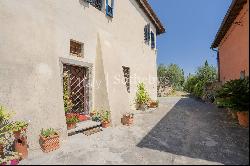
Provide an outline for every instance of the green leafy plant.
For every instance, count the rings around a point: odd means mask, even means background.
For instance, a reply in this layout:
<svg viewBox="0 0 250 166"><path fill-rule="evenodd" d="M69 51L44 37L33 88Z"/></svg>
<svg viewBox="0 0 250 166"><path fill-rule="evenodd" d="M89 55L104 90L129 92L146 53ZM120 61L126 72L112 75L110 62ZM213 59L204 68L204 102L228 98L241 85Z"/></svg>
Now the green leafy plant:
<svg viewBox="0 0 250 166"><path fill-rule="evenodd" d="M185 91L190 93L196 97L201 98L203 97L205 89L207 85L217 81L217 73L216 68L208 64L207 60L203 65L198 68L195 74L196 75L189 75L184 84L184 89Z"/></svg>
<svg viewBox="0 0 250 166"><path fill-rule="evenodd" d="M110 111L106 111L102 110L101 113L101 121L104 122L109 123L111 120L111 112Z"/></svg>
<svg viewBox="0 0 250 166"><path fill-rule="evenodd" d="M91 113L94 114L92 116L92 120L98 122L102 121L101 120L101 116L100 112L99 112L95 110Z"/></svg>
<svg viewBox="0 0 250 166"><path fill-rule="evenodd" d="M53 128L49 128L47 129L42 129L41 132L41 136L46 138L54 135L57 135L57 133Z"/></svg>
<svg viewBox="0 0 250 166"><path fill-rule="evenodd" d="M69 124L71 124L79 122L79 120L76 116L72 116L72 117L66 119L66 123Z"/></svg>
<svg viewBox="0 0 250 166"><path fill-rule="evenodd" d="M65 113L66 113L72 110L72 109L74 105L71 99L70 98L68 87L69 87L68 82L69 84L69 76L67 72L65 72L63 78L63 93L64 105L64 109Z"/></svg>
<svg viewBox="0 0 250 166"><path fill-rule="evenodd" d="M136 94L135 102L140 105L145 104L150 100L150 98L147 91L146 90L144 83L139 83L137 87L138 88Z"/></svg>
<svg viewBox="0 0 250 166"><path fill-rule="evenodd" d="M22 131L20 130L24 129L28 127L28 123L24 121L18 121L14 122L12 127L12 131Z"/></svg>
<svg viewBox="0 0 250 166"><path fill-rule="evenodd" d="M216 104L219 106L229 108L233 110L240 111L249 111L249 79L248 77L244 79L242 79L232 80L225 83L216 93Z"/></svg>

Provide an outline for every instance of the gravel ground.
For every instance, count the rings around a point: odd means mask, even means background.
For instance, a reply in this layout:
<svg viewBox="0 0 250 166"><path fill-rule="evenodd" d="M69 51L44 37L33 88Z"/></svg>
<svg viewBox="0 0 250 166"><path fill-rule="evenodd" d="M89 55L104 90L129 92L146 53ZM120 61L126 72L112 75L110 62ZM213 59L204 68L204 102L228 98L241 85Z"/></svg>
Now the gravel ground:
<svg viewBox="0 0 250 166"><path fill-rule="evenodd" d="M77 164L167 164L181 165L182 164L198 165L221 164L249 164L249 129L242 128L228 116L226 112L212 105L201 102L191 98L173 97L167 98L160 98L160 105L158 109L154 111L139 112L135 112L135 124L129 127L125 126L121 126L105 129L101 132L90 136L79 134L70 137L61 143L61 149L47 154L42 153L40 150L30 152L29 158L20 162L20 164L66 164L68 165Z"/></svg>

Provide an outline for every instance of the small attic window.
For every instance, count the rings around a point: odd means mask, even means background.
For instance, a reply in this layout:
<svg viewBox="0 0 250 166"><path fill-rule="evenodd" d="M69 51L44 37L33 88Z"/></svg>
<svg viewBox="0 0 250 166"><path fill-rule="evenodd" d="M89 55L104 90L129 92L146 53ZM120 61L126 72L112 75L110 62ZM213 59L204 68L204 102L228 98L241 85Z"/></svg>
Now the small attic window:
<svg viewBox="0 0 250 166"><path fill-rule="evenodd" d="M78 42L73 40L70 40L70 54L74 56L81 57L83 57L83 43Z"/></svg>

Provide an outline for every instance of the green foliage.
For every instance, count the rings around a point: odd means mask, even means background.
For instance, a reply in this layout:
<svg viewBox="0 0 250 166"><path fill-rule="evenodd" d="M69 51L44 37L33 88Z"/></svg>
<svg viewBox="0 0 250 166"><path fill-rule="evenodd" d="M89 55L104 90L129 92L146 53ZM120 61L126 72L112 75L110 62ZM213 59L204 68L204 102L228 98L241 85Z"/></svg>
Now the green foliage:
<svg viewBox="0 0 250 166"><path fill-rule="evenodd" d="M136 95L135 102L140 105L145 104L150 100L150 98L147 91L146 90L144 83L139 83L137 86L138 89L137 90Z"/></svg>
<svg viewBox="0 0 250 166"><path fill-rule="evenodd" d="M19 131L25 128L27 128L28 124L27 122L23 121L17 121L13 123L12 131Z"/></svg>
<svg viewBox="0 0 250 166"><path fill-rule="evenodd" d="M101 121L104 122L110 122L111 120L111 115L110 111L106 111L102 110L101 113Z"/></svg>
<svg viewBox="0 0 250 166"><path fill-rule="evenodd" d="M46 138L57 134L57 133L53 128L49 128L44 130L43 128L41 131L41 136L45 137Z"/></svg>
<svg viewBox="0 0 250 166"><path fill-rule="evenodd" d="M63 91L64 107L65 113L70 111L74 105L72 102L72 99L71 101L68 88L69 84L68 86L69 80L69 76L67 72L64 73L63 82Z"/></svg>
<svg viewBox="0 0 250 166"><path fill-rule="evenodd" d="M93 113L92 120L98 122L102 121L101 120L101 116L100 112L99 112L95 110L91 113Z"/></svg>
<svg viewBox="0 0 250 166"><path fill-rule="evenodd" d="M216 102L218 106L220 106L232 109L232 110L243 111L249 111L249 78L244 78L246 79L242 79L232 80L227 82L217 91L216 98Z"/></svg>
<svg viewBox="0 0 250 166"><path fill-rule="evenodd" d="M66 123L69 124L71 124L79 122L79 120L76 116L72 116L72 117L66 119Z"/></svg>
<svg viewBox="0 0 250 166"><path fill-rule="evenodd" d="M157 73L160 86L171 86L175 89L173 90L182 90L183 84L185 80L184 73L183 69L182 69L176 64L171 64L167 66L161 64L161 65L158 66Z"/></svg>
<svg viewBox="0 0 250 166"><path fill-rule="evenodd" d="M202 98L202 97L204 94L204 90L206 86L210 83L212 83L216 81L217 79L217 72L215 67L209 65L207 61L206 61L203 66L199 67L195 75L190 75L187 79L184 85L184 90L192 94L197 97Z"/></svg>

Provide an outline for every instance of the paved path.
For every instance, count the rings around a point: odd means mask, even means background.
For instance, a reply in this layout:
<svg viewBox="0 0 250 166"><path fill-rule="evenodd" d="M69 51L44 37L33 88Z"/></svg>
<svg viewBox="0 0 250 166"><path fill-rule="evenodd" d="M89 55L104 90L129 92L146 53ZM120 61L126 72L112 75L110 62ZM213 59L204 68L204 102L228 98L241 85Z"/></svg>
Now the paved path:
<svg viewBox="0 0 250 166"><path fill-rule="evenodd" d="M40 151L34 152L30 154L29 159L22 161L21 164L249 164L249 129L245 129L240 127L230 119L226 112L218 109L214 105L204 103L190 98L183 98L174 97L170 98L160 98L160 108L153 112L136 113L135 118L135 124L130 127L120 126L113 128L105 129L101 132L90 136L86 136L82 134L72 136L67 140L63 142L60 149L49 154L45 154Z"/></svg>

